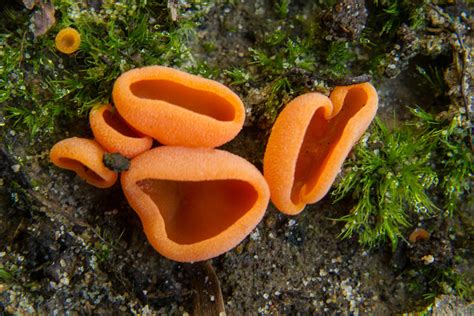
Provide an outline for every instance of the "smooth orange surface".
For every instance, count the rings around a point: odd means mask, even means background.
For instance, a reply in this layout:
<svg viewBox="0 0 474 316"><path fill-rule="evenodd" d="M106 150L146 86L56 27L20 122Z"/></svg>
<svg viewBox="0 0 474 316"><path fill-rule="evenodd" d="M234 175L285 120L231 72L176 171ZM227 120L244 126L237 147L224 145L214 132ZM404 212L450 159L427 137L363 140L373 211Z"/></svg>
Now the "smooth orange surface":
<svg viewBox="0 0 474 316"><path fill-rule="evenodd" d="M68 27L61 30L57 35L55 39L55 44L57 49L61 52L67 54L71 54L78 50L80 46L81 39L80 34L77 30L73 28Z"/></svg>
<svg viewBox="0 0 474 316"><path fill-rule="evenodd" d="M131 158L151 148L153 143L152 138L142 135L130 128L124 120L120 116L116 110L110 105L102 105L91 110L89 117L91 129L92 129L95 139L106 151L113 153L119 153L127 158Z"/></svg>
<svg viewBox="0 0 474 316"><path fill-rule="evenodd" d="M150 66L131 70L121 75L116 81L113 88L113 99L116 107L121 116L133 127L144 134L152 137L162 144L191 147L214 147L222 145L236 136L243 126L245 115L245 110L242 102L239 97L228 88L218 82L193 75L167 67L157 66Z"/></svg>
<svg viewBox="0 0 474 316"><path fill-rule="evenodd" d="M205 260L219 255L233 248L247 236L261 220L269 201L269 189L261 173L245 159L227 152L208 148L191 148L162 146L155 148L132 159L130 169L121 175L122 188L130 205L138 214L142 222L146 236L153 247L164 256L176 261L189 262Z"/></svg>
<svg viewBox="0 0 474 316"><path fill-rule="evenodd" d="M308 93L294 99L282 110L273 127L264 156L264 175L270 187L272 203L282 212L291 215L300 213L308 203L314 203L320 200L326 195L340 170L345 159L353 146L363 134L375 116L378 104L378 96L373 86L368 83L364 83L348 86L336 87L329 98L319 93Z"/></svg>
<svg viewBox="0 0 474 316"><path fill-rule="evenodd" d="M113 185L117 179L117 173L114 172L105 167L102 161L104 152L100 145L93 140L75 137L65 139L55 144L50 151L50 159L58 167L75 171L83 179L90 184L100 188L107 188Z"/></svg>

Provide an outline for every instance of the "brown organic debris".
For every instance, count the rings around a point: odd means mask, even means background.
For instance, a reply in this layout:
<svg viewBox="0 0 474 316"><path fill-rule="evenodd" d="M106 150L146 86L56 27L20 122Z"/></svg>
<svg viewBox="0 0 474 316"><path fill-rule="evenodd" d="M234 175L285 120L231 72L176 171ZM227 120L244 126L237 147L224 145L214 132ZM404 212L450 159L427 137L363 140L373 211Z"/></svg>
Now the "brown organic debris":
<svg viewBox="0 0 474 316"><path fill-rule="evenodd" d="M421 228L417 228L410 234L409 239L409 241L414 244L415 243L419 241L424 241L429 239L430 238L430 234L425 229Z"/></svg>
<svg viewBox="0 0 474 316"><path fill-rule="evenodd" d="M55 16L55 9L53 3L47 0L36 0L36 9L33 15L34 31L34 36L36 37L40 36L44 34L54 25L56 21ZM25 1L29 3L30 5L30 1Z"/></svg>
<svg viewBox="0 0 474 316"><path fill-rule="evenodd" d="M28 9L31 10L35 7L37 0L22 0L23 5Z"/></svg>
<svg viewBox="0 0 474 316"><path fill-rule="evenodd" d="M167 6L170 11L170 13L172 21L176 21L178 18L178 13L179 5L178 0L168 0L167 5Z"/></svg>
<svg viewBox="0 0 474 316"><path fill-rule="evenodd" d="M194 308L193 315L198 316L225 315L224 303L219 280L210 261L206 261L204 262L200 262L189 265L188 268L195 294L194 297Z"/></svg>

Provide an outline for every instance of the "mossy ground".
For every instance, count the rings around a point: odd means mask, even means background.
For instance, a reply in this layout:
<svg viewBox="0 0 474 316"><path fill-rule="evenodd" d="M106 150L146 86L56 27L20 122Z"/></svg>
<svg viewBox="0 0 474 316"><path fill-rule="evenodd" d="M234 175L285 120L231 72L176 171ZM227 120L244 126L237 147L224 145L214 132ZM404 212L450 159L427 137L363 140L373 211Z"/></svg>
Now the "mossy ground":
<svg viewBox="0 0 474 316"><path fill-rule="evenodd" d="M262 225L237 248L213 261L222 286L228 313L330 313L346 311L381 312L414 310L429 305L437 295L446 294L472 301L472 212L472 144L469 107L465 102L472 72L465 58L471 48L467 39L471 10L467 3L391 0L365 1L315 1L280 0L238 1L86 1L54 0L56 23L46 34L34 38L34 13L15 1L2 3L0 34L0 120L2 131L0 190L0 312L12 313L73 310L99 313L105 311L144 313L151 310L174 314L192 310L193 289L187 266L164 260L145 241L138 218L128 206L118 186L104 192L91 188L69 173L50 166L47 156L53 142L69 136L90 136L87 120L88 110L97 103L110 102L112 82L121 73L132 68L153 64L172 66L226 83L242 97L248 114L243 132L224 148L238 154L260 167L265 145L272 124L283 105L297 95L311 90L327 94L334 85L371 79L382 97L379 117L353 151L331 196L294 219L283 216L270 207ZM54 49L54 35L66 25L77 28L83 37L79 52L64 56ZM417 226L431 231L431 239L411 246L406 237ZM435 261L427 266L422 259L431 254ZM173 21L169 4L177 11L177 21Z"/></svg>

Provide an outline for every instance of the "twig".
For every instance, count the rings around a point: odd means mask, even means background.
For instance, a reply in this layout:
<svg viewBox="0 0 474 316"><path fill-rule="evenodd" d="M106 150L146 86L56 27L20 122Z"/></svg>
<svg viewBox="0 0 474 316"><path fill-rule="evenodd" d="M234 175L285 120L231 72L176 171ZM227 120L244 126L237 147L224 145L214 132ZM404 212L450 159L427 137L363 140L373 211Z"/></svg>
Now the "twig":
<svg viewBox="0 0 474 316"><path fill-rule="evenodd" d="M195 293L194 300L194 315L199 316L217 316L225 313L224 303L219 281L210 261L205 261L192 264L187 266L190 274Z"/></svg>

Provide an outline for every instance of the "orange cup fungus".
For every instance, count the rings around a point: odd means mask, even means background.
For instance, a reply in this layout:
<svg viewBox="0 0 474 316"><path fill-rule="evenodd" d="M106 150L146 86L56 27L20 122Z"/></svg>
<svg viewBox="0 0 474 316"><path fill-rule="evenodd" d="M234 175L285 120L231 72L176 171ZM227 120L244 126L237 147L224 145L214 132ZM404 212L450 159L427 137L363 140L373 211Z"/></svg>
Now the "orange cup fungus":
<svg viewBox="0 0 474 316"><path fill-rule="evenodd" d="M409 241L414 244L415 243L419 241L424 241L429 239L430 237L430 233L424 229L422 228L416 228L409 236Z"/></svg>
<svg viewBox="0 0 474 316"><path fill-rule="evenodd" d="M99 188L107 188L112 186L117 180L117 173L110 170L104 165L103 160L104 151L100 145L93 140L75 137L65 139L55 144L50 151L50 159L56 166L74 171L88 183Z"/></svg>
<svg viewBox="0 0 474 316"><path fill-rule="evenodd" d="M264 157L264 174L271 191L271 199L275 206L282 212L289 215L295 215L301 212L307 203L314 203L320 200L326 195L340 170L345 159L353 146L363 134L375 116L378 104L378 98L376 90L368 82L349 86L336 87L329 98L319 93L308 93L294 99L282 110L273 127L266 149Z"/></svg>
<svg viewBox="0 0 474 316"><path fill-rule="evenodd" d="M167 67L157 66L150 66L131 70L121 75L116 81L113 88L113 99L116 107L121 116L134 128L144 134L150 136L163 144L190 147L217 147L227 142L236 136L243 126L245 115L245 110L242 102L238 96L225 86L215 81L193 75Z"/></svg>
<svg viewBox="0 0 474 316"><path fill-rule="evenodd" d="M106 151L113 153L119 153L127 158L131 158L151 148L153 143L153 141L151 137L141 135L133 129L123 120L115 109L113 109L111 105L102 105L91 110L89 117L90 125L97 142L101 144Z"/></svg>
<svg viewBox="0 0 474 316"><path fill-rule="evenodd" d="M252 164L240 157L224 151L207 148L191 148L162 146L144 153L132 159L130 169L121 175L122 188L130 205L138 214L142 222L145 233L151 245L164 256L176 261L189 262L204 260L217 256L231 249L244 239L259 222L263 216L269 201L269 189L262 175Z"/></svg>
<svg viewBox="0 0 474 316"><path fill-rule="evenodd" d="M75 52L79 49L80 45L81 39L80 33L75 29L70 27L68 27L61 30L57 35L55 39L55 44L57 49L61 52L67 54L71 54Z"/></svg>

